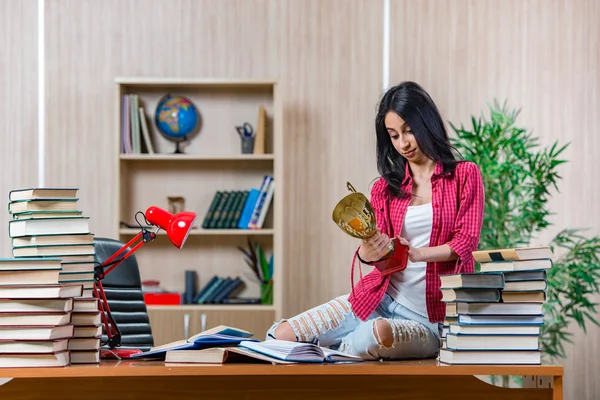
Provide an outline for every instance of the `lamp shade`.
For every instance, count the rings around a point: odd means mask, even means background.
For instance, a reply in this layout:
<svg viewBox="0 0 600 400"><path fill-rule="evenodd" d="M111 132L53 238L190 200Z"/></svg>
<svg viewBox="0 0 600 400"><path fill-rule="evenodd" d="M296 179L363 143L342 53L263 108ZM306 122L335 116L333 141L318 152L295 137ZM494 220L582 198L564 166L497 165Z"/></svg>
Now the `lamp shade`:
<svg viewBox="0 0 600 400"><path fill-rule="evenodd" d="M165 210L151 205L147 210L145 215L148 222L153 225L165 230L170 240L177 248L181 249L185 242L192 228L193 223L196 217L196 213L187 211L174 214L172 214Z"/></svg>

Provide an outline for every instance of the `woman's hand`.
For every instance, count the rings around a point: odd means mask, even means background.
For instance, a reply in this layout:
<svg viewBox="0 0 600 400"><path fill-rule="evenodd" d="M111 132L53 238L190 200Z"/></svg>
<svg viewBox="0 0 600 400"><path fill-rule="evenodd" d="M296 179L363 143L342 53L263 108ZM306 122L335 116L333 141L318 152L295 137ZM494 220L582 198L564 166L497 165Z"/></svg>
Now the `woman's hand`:
<svg viewBox="0 0 600 400"><path fill-rule="evenodd" d="M358 254L361 259L367 262L372 262L380 260L389 250L388 246L390 246L391 240L386 234L377 231L371 238L363 240L359 249Z"/></svg>
<svg viewBox="0 0 600 400"><path fill-rule="evenodd" d="M419 248L415 248L411 246L409 242L404 238L400 237L398 238L401 244L404 245L408 246L409 250L408 253L410 262L417 262L424 261L422 255L422 250Z"/></svg>

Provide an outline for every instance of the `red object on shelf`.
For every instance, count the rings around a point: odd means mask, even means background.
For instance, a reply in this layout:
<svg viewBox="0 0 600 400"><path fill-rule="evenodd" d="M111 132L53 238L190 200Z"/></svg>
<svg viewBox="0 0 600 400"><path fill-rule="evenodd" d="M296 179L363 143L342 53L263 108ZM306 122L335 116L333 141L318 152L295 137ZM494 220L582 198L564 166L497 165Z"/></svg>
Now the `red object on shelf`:
<svg viewBox="0 0 600 400"><path fill-rule="evenodd" d="M144 293L144 300L147 305L181 305L181 294L177 293Z"/></svg>

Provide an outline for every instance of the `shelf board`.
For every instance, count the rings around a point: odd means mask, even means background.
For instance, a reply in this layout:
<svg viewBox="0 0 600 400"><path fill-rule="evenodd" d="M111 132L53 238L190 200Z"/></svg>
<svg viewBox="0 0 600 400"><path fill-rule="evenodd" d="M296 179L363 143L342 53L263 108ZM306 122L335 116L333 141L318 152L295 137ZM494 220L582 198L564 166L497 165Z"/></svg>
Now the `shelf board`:
<svg viewBox="0 0 600 400"><path fill-rule="evenodd" d="M190 236L195 235L215 236L222 235L240 236L251 235L274 235L274 229L195 229L190 232ZM123 229L119 229L119 234L124 235L131 235L133 236L139 233L141 231L138 229L134 229L127 228ZM166 232L164 230L160 230L157 235L166 235Z"/></svg>
<svg viewBox="0 0 600 400"><path fill-rule="evenodd" d="M120 160L125 161L270 161L274 160L274 154L250 154L228 155L194 155L154 154L120 154Z"/></svg>
<svg viewBox="0 0 600 400"><path fill-rule="evenodd" d="M267 87L276 85L276 80L260 79L235 79L213 78L201 78L149 77L119 77L114 80L118 84L124 85L147 86L183 86L216 87Z"/></svg>
<svg viewBox="0 0 600 400"><path fill-rule="evenodd" d="M150 311L162 310L167 311L187 311L185 310L194 311L238 311L242 310L247 311L275 311L275 306L271 305L245 304L203 304L195 305L192 304L188 305L147 305L147 310Z"/></svg>

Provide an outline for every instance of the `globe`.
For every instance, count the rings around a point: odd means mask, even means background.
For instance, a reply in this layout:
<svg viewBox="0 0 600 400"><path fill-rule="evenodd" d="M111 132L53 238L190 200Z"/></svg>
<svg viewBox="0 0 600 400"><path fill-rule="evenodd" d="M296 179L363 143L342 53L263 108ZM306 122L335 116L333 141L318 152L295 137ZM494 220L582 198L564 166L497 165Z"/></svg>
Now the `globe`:
<svg viewBox="0 0 600 400"><path fill-rule="evenodd" d="M161 98L157 106L155 114L155 122L161 134L169 140L174 141L176 145L175 153L182 153L179 146L181 142L186 140L189 136L195 132L199 124L200 118L199 113L195 105L186 96L174 96L167 94Z"/></svg>

